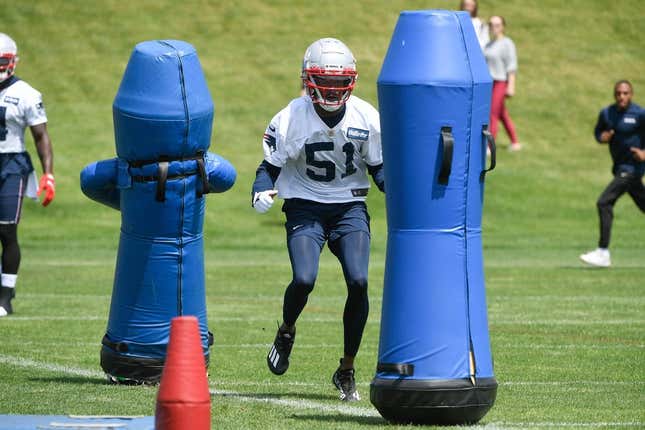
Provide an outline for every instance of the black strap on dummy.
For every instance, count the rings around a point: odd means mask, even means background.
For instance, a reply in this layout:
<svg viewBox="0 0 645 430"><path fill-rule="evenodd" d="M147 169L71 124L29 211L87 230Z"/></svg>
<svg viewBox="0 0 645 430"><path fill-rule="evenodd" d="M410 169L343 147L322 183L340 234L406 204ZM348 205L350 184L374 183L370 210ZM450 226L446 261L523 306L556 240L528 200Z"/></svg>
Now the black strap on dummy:
<svg viewBox="0 0 645 430"><path fill-rule="evenodd" d="M380 361L377 365L377 373L393 373L398 374L402 376L413 376L414 372L414 365L405 363L380 363Z"/></svg>
<svg viewBox="0 0 645 430"><path fill-rule="evenodd" d="M451 127L441 127L441 142L443 150L443 156L441 165L441 169L439 173L438 180L439 184L447 185L451 170L453 154L454 140Z"/></svg>
<svg viewBox="0 0 645 430"><path fill-rule="evenodd" d="M158 176L156 190L156 200L160 202L165 201L165 195L166 183L168 175L168 169L169 161L160 161L158 164Z"/></svg>
<svg viewBox="0 0 645 430"><path fill-rule="evenodd" d="M117 352L122 352L120 353L126 352L128 351L128 347L126 343L120 342L112 342L108 337L106 333L102 339L101 344L102 342L102 345L106 346Z"/></svg>
<svg viewBox="0 0 645 430"><path fill-rule="evenodd" d="M486 142L486 147L490 149L490 164L489 168L482 170L480 174L480 181L484 181L486 173L495 169L496 165L496 146L495 141L492 135L488 130L488 125L482 125L482 133L484 137L484 141Z"/></svg>
<svg viewBox="0 0 645 430"><path fill-rule="evenodd" d="M200 198L205 194L209 193L209 185L208 178L206 173L205 164L204 158L202 153L202 157L197 159L198 172L197 172L202 182L202 186L201 191L198 187L197 192L197 197Z"/></svg>
<svg viewBox="0 0 645 430"><path fill-rule="evenodd" d="M129 164L132 167L139 168L151 164L158 164L157 176L132 176L133 182L148 182L157 181L156 194L155 199L161 202L165 201L165 192L167 179L176 179L188 177L194 175L198 175L201 180L201 189L197 186L197 197L200 198L209 192L209 184L205 166L205 153L200 151L197 155L188 157L180 157L174 158L163 156L156 160L140 160L130 161ZM195 171L177 175L168 175L168 170L170 162L177 161L181 162L195 160L197 163L197 170Z"/></svg>

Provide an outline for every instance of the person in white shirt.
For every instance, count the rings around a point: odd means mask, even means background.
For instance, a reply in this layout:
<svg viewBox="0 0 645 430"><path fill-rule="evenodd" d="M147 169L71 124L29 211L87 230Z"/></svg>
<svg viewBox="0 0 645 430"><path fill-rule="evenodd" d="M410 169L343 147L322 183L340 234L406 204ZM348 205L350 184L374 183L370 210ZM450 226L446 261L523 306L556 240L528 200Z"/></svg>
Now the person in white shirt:
<svg viewBox="0 0 645 430"><path fill-rule="evenodd" d="M483 49L489 41L489 36L488 25L484 22L478 17L478 4L477 0L462 0L460 3L460 10L468 12L470 15L473 26L475 30L476 35L481 48Z"/></svg>
<svg viewBox="0 0 645 430"><path fill-rule="evenodd" d="M360 400L354 377L354 359L358 351L369 309L367 287L370 240L369 216L365 202L370 186L368 172L380 190L384 191L379 113L370 104L351 94L357 78L355 59L348 47L338 39L324 38L311 44L305 52L302 74L306 94L293 100L272 119L263 136L264 159L257 170L252 192L252 206L260 213L268 212L276 196L284 199L285 224L293 277L284 294L283 319L267 358L268 368L276 375L286 372L295 336L295 323L305 306L316 279L320 254L325 242L340 262L347 286L347 297L344 310L344 354L332 379L344 401Z"/></svg>
<svg viewBox="0 0 645 430"><path fill-rule="evenodd" d="M12 300L15 296L16 282L21 256L17 235L17 230L24 196L35 197L43 194L42 206L46 206L53 200L55 193L55 185L53 173L53 155L51 141L47 129L47 119L41 94L14 74L18 60L16 43L6 34L0 32L0 241L2 245L2 266L0 294L0 318L13 313ZM34 168L25 146L24 135L26 127L29 127L35 143L44 174L36 191Z"/></svg>

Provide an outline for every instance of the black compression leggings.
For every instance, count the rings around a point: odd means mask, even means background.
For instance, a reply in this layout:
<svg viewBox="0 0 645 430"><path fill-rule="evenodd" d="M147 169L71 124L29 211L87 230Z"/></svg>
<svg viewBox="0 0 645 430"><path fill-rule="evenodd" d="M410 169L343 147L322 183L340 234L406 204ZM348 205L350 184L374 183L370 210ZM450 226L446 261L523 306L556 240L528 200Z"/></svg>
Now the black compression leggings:
<svg viewBox="0 0 645 430"><path fill-rule="evenodd" d="M20 263L21 255L17 237L17 224L0 224L0 241L2 245L2 273L9 274L17 274Z"/></svg>
<svg viewBox="0 0 645 430"><path fill-rule="evenodd" d="M330 248L339 260L341 264L347 288L347 297L343 314L344 332L344 353L349 356L356 356L359 348L369 311L367 285L370 238L366 232L356 232L348 234L329 244ZM321 250L317 242L312 238L302 235L290 238L288 245L293 274L293 278L285 292L283 310L283 320L288 325L293 326L307 303L308 296L313 289L317 275L320 255Z"/></svg>

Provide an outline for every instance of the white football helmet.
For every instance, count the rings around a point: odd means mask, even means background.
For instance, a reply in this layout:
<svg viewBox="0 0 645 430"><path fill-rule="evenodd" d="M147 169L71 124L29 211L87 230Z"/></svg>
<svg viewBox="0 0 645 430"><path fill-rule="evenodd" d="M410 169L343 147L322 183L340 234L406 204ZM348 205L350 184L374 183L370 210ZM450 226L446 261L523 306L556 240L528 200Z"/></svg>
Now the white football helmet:
<svg viewBox="0 0 645 430"><path fill-rule="evenodd" d="M17 53L17 45L9 36L3 33L0 33L0 82L4 81L13 75L15 70L16 64L18 60Z"/></svg>
<svg viewBox="0 0 645 430"><path fill-rule="evenodd" d="M350 49L342 42L333 38L324 38L316 41L309 46L304 55L301 75L306 93L310 96L313 102L328 111L333 112L342 107L350 96L357 78L356 61Z"/></svg>

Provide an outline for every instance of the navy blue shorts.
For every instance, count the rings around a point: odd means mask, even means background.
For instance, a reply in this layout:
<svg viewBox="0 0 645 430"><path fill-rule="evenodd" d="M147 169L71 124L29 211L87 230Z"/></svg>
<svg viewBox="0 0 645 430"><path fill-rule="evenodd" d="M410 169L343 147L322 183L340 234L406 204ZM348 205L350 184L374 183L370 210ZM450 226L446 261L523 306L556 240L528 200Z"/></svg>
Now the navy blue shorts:
<svg viewBox="0 0 645 430"><path fill-rule="evenodd" d="M28 176L14 175L14 174L5 176L4 180L0 180L0 224L18 224L20 218L22 203L27 183Z"/></svg>
<svg viewBox="0 0 645 430"><path fill-rule="evenodd" d="M331 203L322 203L301 199L286 199L282 208L286 215L285 227L288 241L294 236L305 235L314 239L319 245L321 250L327 240L332 243L348 233L364 232L370 236L370 220L365 202Z"/></svg>
<svg viewBox="0 0 645 430"><path fill-rule="evenodd" d="M23 198L26 188L29 175L33 170L33 166L29 155L26 151L19 153L0 153L0 223L5 224L16 224L19 222Z"/></svg>

